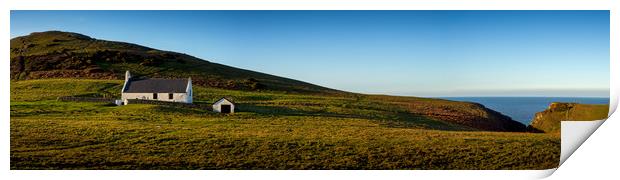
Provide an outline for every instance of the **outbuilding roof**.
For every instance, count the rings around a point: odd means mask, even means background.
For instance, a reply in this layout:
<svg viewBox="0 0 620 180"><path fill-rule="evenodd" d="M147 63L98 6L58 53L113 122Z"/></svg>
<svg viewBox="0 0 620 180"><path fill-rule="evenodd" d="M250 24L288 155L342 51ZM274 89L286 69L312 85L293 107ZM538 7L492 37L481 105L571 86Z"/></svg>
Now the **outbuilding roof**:
<svg viewBox="0 0 620 180"><path fill-rule="evenodd" d="M185 93L188 86L189 80L187 79L163 79L150 78L146 79L132 79L128 82L124 92L127 93Z"/></svg>
<svg viewBox="0 0 620 180"><path fill-rule="evenodd" d="M224 100L228 101L233 104L235 104L235 102L230 99L232 98L223 97L219 99L213 103L214 105Z"/></svg>

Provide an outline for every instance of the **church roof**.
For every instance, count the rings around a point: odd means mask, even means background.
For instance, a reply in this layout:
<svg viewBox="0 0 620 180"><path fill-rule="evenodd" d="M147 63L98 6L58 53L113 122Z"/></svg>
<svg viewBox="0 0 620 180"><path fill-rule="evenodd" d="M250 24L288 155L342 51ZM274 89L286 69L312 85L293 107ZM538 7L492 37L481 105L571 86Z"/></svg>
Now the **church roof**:
<svg viewBox="0 0 620 180"><path fill-rule="evenodd" d="M152 79L130 79L125 88L123 92L126 93L186 93L187 87L188 87L189 79L158 79L154 78Z"/></svg>

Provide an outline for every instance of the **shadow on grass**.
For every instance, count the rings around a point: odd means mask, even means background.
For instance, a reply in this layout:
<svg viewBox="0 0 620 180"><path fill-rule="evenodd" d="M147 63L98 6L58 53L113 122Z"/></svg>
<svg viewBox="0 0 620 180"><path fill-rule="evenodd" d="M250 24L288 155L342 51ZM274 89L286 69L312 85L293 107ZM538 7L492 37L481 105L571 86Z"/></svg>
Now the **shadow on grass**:
<svg viewBox="0 0 620 180"><path fill-rule="evenodd" d="M372 120L380 122L380 124L387 127L400 128L418 128L442 130L470 130L470 128L464 128L464 127L436 120L426 117L405 112L386 112L389 116L378 116L368 115L352 114L318 111L307 111L279 106L262 106L251 104L237 104L236 108L238 112L250 112L265 116L296 116L317 117L340 118L352 118Z"/></svg>

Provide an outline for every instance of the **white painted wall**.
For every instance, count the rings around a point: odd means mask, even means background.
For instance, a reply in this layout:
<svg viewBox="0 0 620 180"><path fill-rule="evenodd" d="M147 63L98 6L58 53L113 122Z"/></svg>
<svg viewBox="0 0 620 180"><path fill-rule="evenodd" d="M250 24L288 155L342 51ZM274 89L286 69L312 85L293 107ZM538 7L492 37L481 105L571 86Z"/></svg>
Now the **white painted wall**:
<svg viewBox="0 0 620 180"><path fill-rule="evenodd" d="M157 99L155 99L153 93L125 93L124 91L131 77L130 71L126 71L125 80L121 94L121 99L126 105L127 103L126 99L135 99L152 100L167 101L172 102L193 103L193 90L191 78L188 79L188 84L186 88L186 93L172 93L174 98L170 99L169 97L169 93L157 93Z"/></svg>
<svg viewBox="0 0 620 180"><path fill-rule="evenodd" d="M183 102L189 103L193 103L193 90L191 78L188 79L188 84L186 89L186 93L187 91L185 98L186 96L186 100Z"/></svg>
<svg viewBox="0 0 620 180"><path fill-rule="evenodd" d="M223 98L218 101L214 103L212 107L214 112L222 113L221 112L221 105L230 105L231 107L231 113L234 113L235 111L235 105L231 102Z"/></svg>
<svg viewBox="0 0 620 180"><path fill-rule="evenodd" d="M189 93L172 93L174 98L170 99L169 98L169 93L157 93L157 99L153 99L153 93L122 93L122 99L124 103L126 99L135 99L154 100L174 102L192 103L192 98L187 94Z"/></svg>

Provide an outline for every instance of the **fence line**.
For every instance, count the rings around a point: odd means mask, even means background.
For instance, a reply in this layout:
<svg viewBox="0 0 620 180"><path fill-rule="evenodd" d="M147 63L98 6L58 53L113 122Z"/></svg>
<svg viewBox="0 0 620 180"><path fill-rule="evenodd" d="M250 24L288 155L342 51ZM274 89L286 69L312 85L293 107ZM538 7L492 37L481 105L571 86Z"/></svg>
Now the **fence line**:
<svg viewBox="0 0 620 180"><path fill-rule="evenodd" d="M188 108L198 108L206 110L210 110L213 108L209 105L211 104L206 105L202 104L193 104L178 102L161 101L153 100L133 99L127 99L127 104L146 104L159 105L163 105L175 107Z"/></svg>
<svg viewBox="0 0 620 180"><path fill-rule="evenodd" d="M127 104L143 104L162 105L175 107L186 108L198 108L206 110L212 110L212 108L211 104L192 104L179 102L159 101L155 100L133 99L127 99ZM112 98L87 97L62 96L57 98L58 101L62 101L85 102L93 102L116 103L116 99Z"/></svg>
<svg viewBox="0 0 620 180"><path fill-rule="evenodd" d="M79 97L67 96L63 96L56 99L59 101L67 101L86 102L102 102L111 103L115 103L115 99L113 98L106 98L88 97Z"/></svg>

